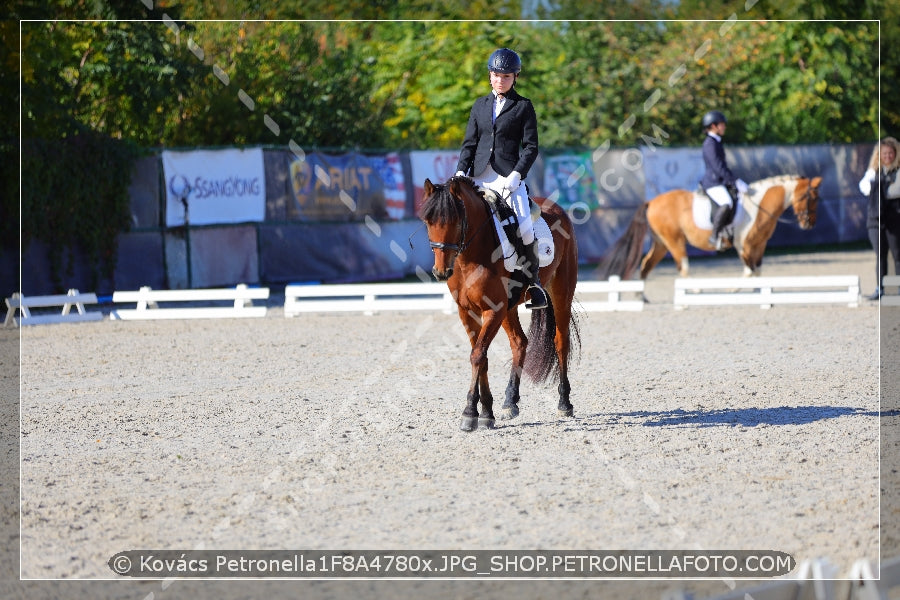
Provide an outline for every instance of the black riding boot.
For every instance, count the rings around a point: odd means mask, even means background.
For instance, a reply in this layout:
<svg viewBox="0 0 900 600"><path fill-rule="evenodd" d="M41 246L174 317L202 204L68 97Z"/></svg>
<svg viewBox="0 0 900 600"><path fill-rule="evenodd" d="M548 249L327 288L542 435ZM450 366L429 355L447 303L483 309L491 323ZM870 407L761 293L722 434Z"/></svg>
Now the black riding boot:
<svg viewBox="0 0 900 600"><path fill-rule="evenodd" d="M883 296L883 292L881 286L877 286L872 294L865 297L868 300L878 300Z"/></svg>
<svg viewBox="0 0 900 600"><path fill-rule="evenodd" d="M531 279L528 289L531 302L526 304L526 308L531 309L545 309L548 305L548 299L545 290L541 287L539 273L539 264L537 254L537 238L533 242L525 247L525 255L526 263L523 268L526 269L526 275Z"/></svg>
<svg viewBox="0 0 900 600"><path fill-rule="evenodd" d="M715 214L712 219L713 229L713 233L708 242L714 245L717 251L723 250L724 240L722 233L729 223L731 214L731 207L727 205L718 206Z"/></svg>

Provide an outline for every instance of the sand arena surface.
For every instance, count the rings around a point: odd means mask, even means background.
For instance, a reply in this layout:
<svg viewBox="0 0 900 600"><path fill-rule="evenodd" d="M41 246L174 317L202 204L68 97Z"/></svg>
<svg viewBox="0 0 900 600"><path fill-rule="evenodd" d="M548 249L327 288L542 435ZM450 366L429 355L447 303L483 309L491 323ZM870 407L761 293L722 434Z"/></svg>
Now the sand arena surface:
<svg viewBox="0 0 900 600"><path fill-rule="evenodd" d="M340 549L768 549L788 552L798 560L825 556L845 574L855 560L879 556L879 355L877 306L748 307L672 310L673 266L665 262L648 280L649 307L641 313L589 313L580 317L582 350L570 373L575 418L557 418L555 385L522 384L521 416L490 431L460 432L458 426L469 378L468 344L455 314L314 315L285 320L275 298L266 319L79 323L21 329L21 575L27 578L115 578L106 561L118 551L141 548ZM873 287L874 254L865 251L767 257L765 275L859 274L864 295ZM499 407L508 375L509 347L502 331L490 350L491 385ZM741 268L734 258L694 262L692 276L734 276ZM652 582L649 598L675 586L713 594L730 590L721 582ZM394 582L392 595L441 594L452 582ZM376 583L307 583L308 589L332 598ZM157 582L144 582L129 594L119 586L108 597L166 596ZM528 597L554 595L552 582L517 583L518 595ZM500 583L478 582L478 596L499 594ZM589 596L597 582L574 582ZM241 597L245 583L218 597ZM179 582L183 594L200 584ZM19 334L6 329L4 343Z"/></svg>

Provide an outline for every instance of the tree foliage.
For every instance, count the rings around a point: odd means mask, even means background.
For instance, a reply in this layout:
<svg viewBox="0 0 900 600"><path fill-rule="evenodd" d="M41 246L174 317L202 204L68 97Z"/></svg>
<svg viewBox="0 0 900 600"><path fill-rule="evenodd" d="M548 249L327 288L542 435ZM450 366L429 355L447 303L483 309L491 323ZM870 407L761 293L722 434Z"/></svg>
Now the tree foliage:
<svg viewBox="0 0 900 600"><path fill-rule="evenodd" d="M489 90L485 62L493 48L508 45L521 53L524 65L517 87L535 103L544 148L634 144L653 129L665 131L671 144L696 143L698 115L715 106L731 116L730 138L736 143L815 143L867 141L900 127L894 103L878 114L878 23L874 21L770 21L771 17L795 19L803 7L788 2L775 12L768 3L687 1L677 4L648 0L597 3L579 0L527 3L534 16L546 16L554 21L260 21L253 17L396 19L406 9L440 20L487 13L519 17L524 6L512 2L467 4L468 12L450 2L437 7L415 0L397 3L342 3L313 14L292 1L267 9L251 0L235 3L211 1L182 5L154 4L157 22L23 22L23 132L29 137L63 137L86 128L148 147L260 144L285 144L291 139L304 148L447 148L459 146L472 100ZM91 2L93 19L144 11L142 2ZM833 9L814 3L807 7L818 17L858 17L861 10L848 3ZM77 2L62 2L64 13L78 12ZM234 20L196 21L205 14ZM624 15L637 21L592 20ZM879 9L876 1L861 12Z"/></svg>
<svg viewBox="0 0 900 600"><path fill-rule="evenodd" d="M697 145L700 114L713 107L729 115L729 140L736 144L774 144L867 142L900 131L900 54L892 51L900 41L900 4L885 0L758 3L751 0L618 0L600 3L589 0L362 1L323 3L204 0L199 2L116 0L24 0L2 21L4 102L10 115L20 103L22 122L5 120L1 146L4 180L15 180L9 165L19 164L17 138L48 142L77 139L108 140L112 149L121 142L142 148L295 144L310 150L459 148L473 100L489 91L486 60L492 50L503 45L517 50L524 60L518 90L536 104L543 150L636 145L649 136L669 145ZM61 173L63 168L47 170L32 160L42 146L31 146L23 159L23 206L35 231L56 235L28 202L44 203L42 173ZM7 193L0 204L4 240L17 213L14 194Z"/></svg>

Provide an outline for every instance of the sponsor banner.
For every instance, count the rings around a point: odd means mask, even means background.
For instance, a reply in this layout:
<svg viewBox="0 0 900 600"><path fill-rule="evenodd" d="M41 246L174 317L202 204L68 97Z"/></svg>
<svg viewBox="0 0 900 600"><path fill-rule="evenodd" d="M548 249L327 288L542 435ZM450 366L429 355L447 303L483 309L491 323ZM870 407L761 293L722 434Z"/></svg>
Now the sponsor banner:
<svg viewBox="0 0 900 600"><path fill-rule="evenodd" d="M165 181L166 207L166 225L170 227L185 225L185 216L191 225L252 222L263 221L265 216L265 179L262 148L180 151L162 151L162 158Z"/></svg>
<svg viewBox="0 0 900 600"><path fill-rule="evenodd" d="M696 190L705 170L701 146L696 147L667 149L657 147L650 149L642 149L643 169L645 180L645 196L648 201L660 194L675 189L682 189L692 191Z"/></svg>
<svg viewBox="0 0 900 600"><path fill-rule="evenodd" d="M396 166L391 156L371 157L355 153L338 155L328 155L320 153L311 153L302 158L291 155L288 179L294 204L288 211L288 218L300 220L360 220L368 216L378 219L388 218L387 197L391 197L391 209L395 215L399 206L398 199L402 197L405 204L405 194L399 155L394 154Z"/></svg>
<svg viewBox="0 0 900 600"><path fill-rule="evenodd" d="M410 155L411 170L414 189L414 212L417 217L424 197L424 180L429 179L434 183L443 183L449 179L455 174L459 159L459 151L412 151Z"/></svg>
<svg viewBox="0 0 900 600"><path fill-rule="evenodd" d="M579 207L588 212L600 206L597 183L594 174L591 157L591 153L555 155L545 159L544 178L544 194L566 209L574 207Z"/></svg>
<svg viewBox="0 0 900 600"><path fill-rule="evenodd" d="M402 163L400 155L396 152L381 156L374 156L370 159L376 174L383 182L384 201L386 211L388 219L399 220L406 217L406 193Z"/></svg>

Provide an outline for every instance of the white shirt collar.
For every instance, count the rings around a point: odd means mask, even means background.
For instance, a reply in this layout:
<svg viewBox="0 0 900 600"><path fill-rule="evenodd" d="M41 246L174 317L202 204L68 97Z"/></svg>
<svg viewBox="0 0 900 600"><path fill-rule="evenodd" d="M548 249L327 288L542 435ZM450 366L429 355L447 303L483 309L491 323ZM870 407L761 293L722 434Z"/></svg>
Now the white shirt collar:
<svg viewBox="0 0 900 600"><path fill-rule="evenodd" d="M711 132L707 132L707 135L713 138L717 141L721 142L722 139L721 136Z"/></svg>

